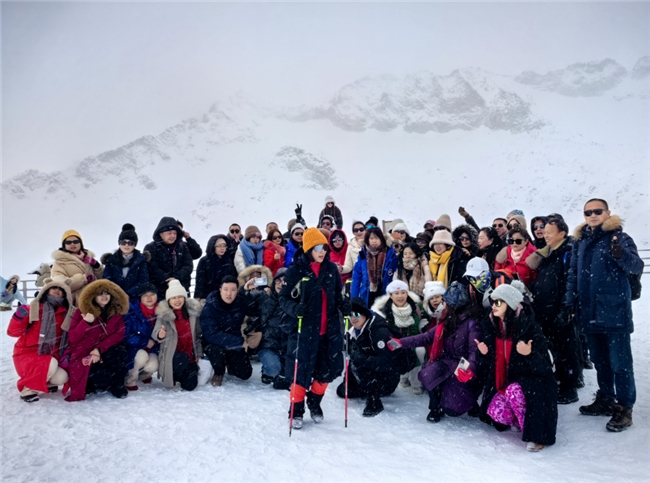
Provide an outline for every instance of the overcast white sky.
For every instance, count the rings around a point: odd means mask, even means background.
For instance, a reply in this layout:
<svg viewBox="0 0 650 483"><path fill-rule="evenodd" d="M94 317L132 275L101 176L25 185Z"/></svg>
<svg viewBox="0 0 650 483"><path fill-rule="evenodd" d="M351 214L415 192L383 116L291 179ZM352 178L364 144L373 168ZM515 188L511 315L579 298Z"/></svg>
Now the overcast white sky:
<svg viewBox="0 0 650 483"><path fill-rule="evenodd" d="M476 66L496 73L515 74L528 69L543 73L579 62L612 58L630 70L639 57L650 54L650 3L640 3L327 3L125 3L2 2L2 176L3 180L31 167L51 171L149 134L155 135L185 118L197 116L208 109L211 103L237 91L272 104L317 104L331 97L342 86L363 76L387 73L399 75L426 69L444 75L459 67Z"/></svg>

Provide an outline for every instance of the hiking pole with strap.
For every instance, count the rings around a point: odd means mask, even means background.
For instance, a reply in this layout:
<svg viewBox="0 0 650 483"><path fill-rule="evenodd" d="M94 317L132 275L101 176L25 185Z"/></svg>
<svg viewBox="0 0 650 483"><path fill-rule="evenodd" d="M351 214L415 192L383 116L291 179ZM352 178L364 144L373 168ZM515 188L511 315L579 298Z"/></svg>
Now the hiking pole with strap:
<svg viewBox="0 0 650 483"><path fill-rule="evenodd" d="M344 416L345 420L345 428L347 428L348 418L348 390L349 368L349 340L350 334L348 333L349 327L349 316L345 316L346 343L345 348L345 412Z"/></svg>
<svg viewBox="0 0 650 483"><path fill-rule="evenodd" d="M291 390L290 394L291 398L291 405L289 423L290 429L289 436L291 437L292 433L293 419L294 415L295 397L295 386L297 383L298 359L299 349L299 344L302 326L303 315L298 315L298 327L296 347L294 365L294 370L293 381ZM304 290L300 290L300 304L304 307ZM305 281L309 281L309 277L305 277L301 280L300 284Z"/></svg>

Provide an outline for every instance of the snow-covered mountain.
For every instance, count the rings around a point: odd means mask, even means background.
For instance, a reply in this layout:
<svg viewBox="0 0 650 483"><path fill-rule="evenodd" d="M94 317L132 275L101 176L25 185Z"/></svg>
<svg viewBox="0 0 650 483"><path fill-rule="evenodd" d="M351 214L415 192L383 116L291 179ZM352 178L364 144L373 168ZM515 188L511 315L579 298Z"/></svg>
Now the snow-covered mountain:
<svg viewBox="0 0 650 483"><path fill-rule="evenodd" d="M628 229L642 246L650 245L648 233L648 117L650 57L644 57L628 69L611 60L576 64L545 74L526 72L514 77L495 74L474 68L458 69L446 76L424 71L401 78L389 75L363 78L341 88L328 103L312 106L273 108L252 104L239 94L214 104L200 119L188 119L155 136L147 135L116 149L85 158L67 169L47 173L30 169L2 183L3 211L3 271L22 272L49 258L50 252L59 245L61 232L72 227L80 230L88 247L99 253L114 248L121 223L134 222L142 241L148 240L160 217L167 215L179 217L193 236L204 244L210 235L221 232L233 221L261 226L272 220L284 225L292 216L295 202L303 203L306 219L313 224L327 194L334 195L347 223L376 214L380 219L404 218L413 232L419 231L423 221L448 212L458 224L457 207L462 204L484 225L513 208L523 209L528 217L555 211L564 213L571 225L580 222L582 205L588 197L603 197L611 201L612 209L628 220ZM21 237L14 236L17 224L21 225Z"/></svg>

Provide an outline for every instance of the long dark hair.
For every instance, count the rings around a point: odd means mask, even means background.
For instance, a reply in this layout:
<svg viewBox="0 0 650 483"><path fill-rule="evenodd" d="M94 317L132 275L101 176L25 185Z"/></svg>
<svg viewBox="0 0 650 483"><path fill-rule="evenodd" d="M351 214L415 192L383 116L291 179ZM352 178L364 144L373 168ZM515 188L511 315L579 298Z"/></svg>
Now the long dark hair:
<svg viewBox="0 0 650 483"><path fill-rule="evenodd" d="M453 306L447 305L442 315L442 321L445 323L443 335L446 337L452 336L465 320L472 319L478 323L483 315L482 308L480 305L470 300L470 304L466 306Z"/></svg>
<svg viewBox="0 0 650 483"><path fill-rule="evenodd" d="M416 243L408 243L400 252L398 256L398 278L403 281L405 277L408 278L412 274L412 270L406 270L404 267L403 261L405 249L408 248L415 254L415 260L419 262L421 257L423 253L423 249L419 247Z"/></svg>
<svg viewBox="0 0 650 483"><path fill-rule="evenodd" d="M367 229L364 238L364 243L367 250L370 246L369 243L370 235L374 235L380 239L381 243L380 250L385 250L388 248L387 245L386 240L383 233L381 229L377 227L372 227L374 228Z"/></svg>
<svg viewBox="0 0 650 483"><path fill-rule="evenodd" d="M505 328L505 333L502 333L498 324L498 319L493 316L493 322L495 326L496 332L497 337L509 339L513 338L515 327L516 311L506 304L506 312L503 319L504 324Z"/></svg>

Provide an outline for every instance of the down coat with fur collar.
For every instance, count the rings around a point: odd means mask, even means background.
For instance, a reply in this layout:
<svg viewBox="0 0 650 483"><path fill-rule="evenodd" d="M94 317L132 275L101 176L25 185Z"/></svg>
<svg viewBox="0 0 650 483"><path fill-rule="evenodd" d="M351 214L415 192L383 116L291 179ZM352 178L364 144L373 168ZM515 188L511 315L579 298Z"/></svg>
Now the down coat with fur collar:
<svg viewBox="0 0 650 483"><path fill-rule="evenodd" d="M91 274L97 279L102 277L104 268L100 265L95 269L89 264L85 263L76 256L61 249L58 249L51 254L54 261L51 271L50 278L45 280L45 283L56 281L60 283L65 283L70 289L72 293L73 299L76 303L84 287L89 284L87 275ZM84 250L89 258L94 258L95 254L89 250Z"/></svg>
<svg viewBox="0 0 650 483"><path fill-rule="evenodd" d="M571 260L567 284L566 305L575 308L577 317L582 329L589 333L599 333L615 331L633 333L633 319L631 303L631 288L628 279L628 274L640 274L643 270L644 264L638 253L637 248L632 238L622 230L622 220L614 214L601 225L592 230L588 225L582 224L575 229ZM612 239L615 235L623 250L623 254L618 260L611 255Z"/></svg>
<svg viewBox="0 0 650 483"><path fill-rule="evenodd" d="M149 275L147 263L152 259L148 251L142 253L137 250L134 250L132 258L128 264L129 269L125 277L123 274L125 265L123 257L119 249L113 253L107 253L102 256L101 261L104 265L104 269L103 278L111 281L115 283L123 289L131 299L138 299L139 295L140 287L144 284L149 282Z"/></svg>

